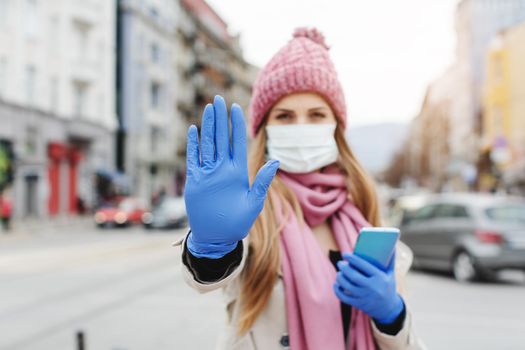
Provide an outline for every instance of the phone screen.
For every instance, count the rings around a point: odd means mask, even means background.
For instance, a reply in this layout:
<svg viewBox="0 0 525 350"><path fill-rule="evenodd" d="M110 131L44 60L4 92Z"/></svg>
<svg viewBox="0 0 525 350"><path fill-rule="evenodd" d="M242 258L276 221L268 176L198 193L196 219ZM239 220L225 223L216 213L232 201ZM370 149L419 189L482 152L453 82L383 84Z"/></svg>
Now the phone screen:
<svg viewBox="0 0 525 350"><path fill-rule="evenodd" d="M386 270L394 253L396 243L400 235L399 229L387 227L366 227L361 229L358 238L354 251L355 254L365 259L383 270Z"/></svg>

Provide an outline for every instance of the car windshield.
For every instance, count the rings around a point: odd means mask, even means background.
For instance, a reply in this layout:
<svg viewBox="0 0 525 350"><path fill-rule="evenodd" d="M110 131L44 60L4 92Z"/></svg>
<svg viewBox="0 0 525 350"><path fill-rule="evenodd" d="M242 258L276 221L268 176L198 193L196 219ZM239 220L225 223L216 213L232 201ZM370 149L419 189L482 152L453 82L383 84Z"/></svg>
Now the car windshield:
<svg viewBox="0 0 525 350"><path fill-rule="evenodd" d="M174 212L178 212L184 210L184 201L182 200L166 200L162 202L162 204L158 207L158 211L163 212L170 212L168 213Z"/></svg>
<svg viewBox="0 0 525 350"><path fill-rule="evenodd" d="M488 218L493 221L504 222L520 222L525 223L525 204L513 204L511 205L507 205L489 208L485 210L485 213Z"/></svg>
<svg viewBox="0 0 525 350"><path fill-rule="evenodd" d="M119 204L118 208L124 211L129 211L133 210L136 206L136 203L132 200L124 200Z"/></svg>

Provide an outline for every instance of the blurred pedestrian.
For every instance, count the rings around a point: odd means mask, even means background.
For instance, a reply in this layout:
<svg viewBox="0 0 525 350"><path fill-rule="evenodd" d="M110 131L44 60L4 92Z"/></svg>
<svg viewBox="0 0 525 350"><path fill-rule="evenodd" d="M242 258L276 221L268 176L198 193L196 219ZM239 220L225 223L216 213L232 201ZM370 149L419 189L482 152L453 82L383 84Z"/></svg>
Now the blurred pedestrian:
<svg viewBox="0 0 525 350"><path fill-rule="evenodd" d="M0 192L0 219L2 223L3 230L7 233L10 229L10 224L12 213L12 203L9 197L6 192L2 192L1 194Z"/></svg>
<svg viewBox="0 0 525 350"><path fill-rule="evenodd" d="M77 212L79 215L83 215L86 213L87 209L85 203L85 202L82 197L78 196L77 195L76 202Z"/></svg>
<svg viewBox="0 0 525 350"><path fill-rule="evenodd" d="M191 231L178 244L182 245L183 274L189 285L203 293L223 287L227 300L228 326L219 347L223 349L355 349L420 349L424 347L413 332L411 311L398 289L410 266L412 257L409 248L398 243L395 261L384 271L351 253L361 227L381 224L374 184L354 156L345 139L344 131L347 124L345 99L323 35L315 29L298 28L291 39L261 71L255 83L250 105L251 133L254 137L250 157L246 153L246 132L242 109L234 103L231 108L231 147L226 103L219 95L204 109L200 137L195 126L190 127L188 134L185 200Z"/></svg>
<svg viewBox="0 0 525 350"><path fill-rule="evenodd" d="M166 187L162 187L155 193L154 193L151 199L151 204L153 208L155 208L159 206L164 200L167 196L167 192L165 188Z"/></svg>

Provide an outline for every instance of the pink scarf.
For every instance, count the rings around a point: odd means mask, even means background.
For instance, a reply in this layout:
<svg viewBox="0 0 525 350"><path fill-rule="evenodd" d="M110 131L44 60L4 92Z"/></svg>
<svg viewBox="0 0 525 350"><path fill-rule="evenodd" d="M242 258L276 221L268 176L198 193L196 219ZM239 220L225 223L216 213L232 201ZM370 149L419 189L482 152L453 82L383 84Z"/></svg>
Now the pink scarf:
<svg viewBox="0 0 525 350"><path fill-rule="evenodd" d="M296 195L301 206L307 225L303 225L303 230L288 204L291 215L285 218L279 202L276 209L281 221L285 220L281 235L282 267L284 280L290 345L292 350L316 350L320 349L341 350L375 350L369 317L358 309L352 308L350 331L350 344L345 344L340 302L332 290L336 275L336 271L329 258L319 245L310 228L329 219L335 240L341 252L352 251L361 227L370 225L360 212L348 198L344 175L334 167L328 167L323 173L291 174L280 171L279 176Z"/></svg>

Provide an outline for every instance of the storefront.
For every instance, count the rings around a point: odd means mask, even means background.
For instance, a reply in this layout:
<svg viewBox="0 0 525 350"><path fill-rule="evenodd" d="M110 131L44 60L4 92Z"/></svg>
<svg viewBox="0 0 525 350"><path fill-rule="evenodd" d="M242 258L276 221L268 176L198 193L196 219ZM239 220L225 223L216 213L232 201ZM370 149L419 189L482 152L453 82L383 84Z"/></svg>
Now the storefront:
<svg viewBox="0 0 525 350"><path fill-rule="evenodd" d="M10 194L13 200L15 217L51 217L77 214L87 208L94 207L96 198L95 192L94 175L98 168L112 168L114 157L113 132L104 127L84 120L59 118L39 111L0 103L0 124L7 126L0 129L0 139L10 143L14 157L12 168L12 180L10 184ZM2 158L0 150L0 172L2 167Z"/></svg>

